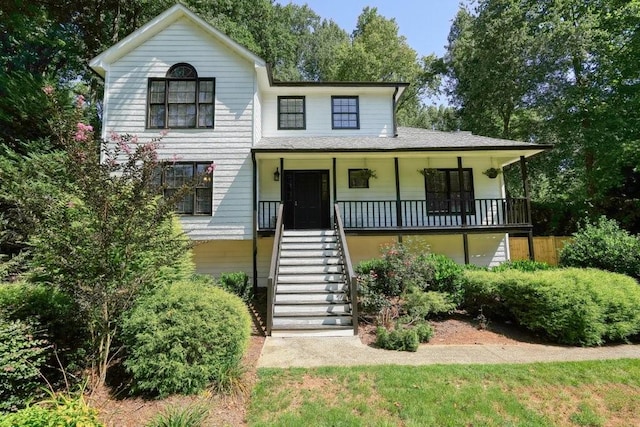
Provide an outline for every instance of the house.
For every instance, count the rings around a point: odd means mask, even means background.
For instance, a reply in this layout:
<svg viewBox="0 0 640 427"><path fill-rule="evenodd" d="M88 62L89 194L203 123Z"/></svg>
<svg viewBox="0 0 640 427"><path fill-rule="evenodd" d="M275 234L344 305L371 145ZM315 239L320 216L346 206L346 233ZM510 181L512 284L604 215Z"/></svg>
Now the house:
<svg viewBox="0 0 640 427"><path fill-rule="evenodd" d="M176 207L185 230L195 242L194 255L198 271L215 275L227 271L246 271L256 286L269 286L269 331L313 306L328 303L324 311L335 318L317 320L321 324L353 329L351 300L350 266L358 261L379 255L379 245L413 235L421 235L434 252L445 254L461 262L492 266L509 259L508 233L532 233L528 196L521 199L506 198L502 176L482 173L515 162L522 163L526 183L526 159L550 147L540 145L476 136L466 132L449 133L396 127L395 108L407 83L286 82L274 81L265 61L224 35L183 6L177 4L92 60L89 65L105 80L103 139L112 131L137 135L141 140L154 138L165 130L158 156L175 161L163 177L168 192L215 161L216 170ZM300 329L314 329L313 322L302 319Z"/></svg>

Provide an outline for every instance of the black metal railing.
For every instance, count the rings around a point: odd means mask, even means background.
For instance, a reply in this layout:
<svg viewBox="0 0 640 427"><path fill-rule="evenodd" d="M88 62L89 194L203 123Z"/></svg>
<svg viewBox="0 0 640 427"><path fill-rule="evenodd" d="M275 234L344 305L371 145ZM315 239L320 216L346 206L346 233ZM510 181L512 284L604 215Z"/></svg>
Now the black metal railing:
<svg viewBox="0 0 640 427"><path fill-rule="evenodd" d="M484 198L486 199L414 200L400 200L339 201L335 203L340 209L344 230L406 228L456 228L463 227L488 228L530 226L531 222L525 198ZM259 230L275 230L280 201L259 201L258 226Z"/></svg>
<svg viewBox="0 0 640 427"><path fill-rule="evenodd" d="M258 229L272 230L276 228L276 224L278 216L278 209L281 202L279 201L259 201L258 212Z"/></svg>

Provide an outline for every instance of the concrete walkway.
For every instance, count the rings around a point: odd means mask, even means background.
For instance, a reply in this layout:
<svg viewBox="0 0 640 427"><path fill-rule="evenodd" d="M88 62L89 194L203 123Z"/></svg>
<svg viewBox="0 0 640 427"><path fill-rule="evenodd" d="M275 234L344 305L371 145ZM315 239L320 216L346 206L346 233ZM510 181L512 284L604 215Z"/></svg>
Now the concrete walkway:
<svg viewBox="0 0 640 427"><path fill-rule="evenodd" d="M530 344L504 345L421 345L417 352L403 352L378 349L363 345L358 337L314 338L310 337L282 338L267 337L258 363L259 368L273 367L278 368L302 367L375 365L391 364L404 365L453 364L490 364L596 360L629 358L640 358L640 345L622 345L588 348Z"/></svg>

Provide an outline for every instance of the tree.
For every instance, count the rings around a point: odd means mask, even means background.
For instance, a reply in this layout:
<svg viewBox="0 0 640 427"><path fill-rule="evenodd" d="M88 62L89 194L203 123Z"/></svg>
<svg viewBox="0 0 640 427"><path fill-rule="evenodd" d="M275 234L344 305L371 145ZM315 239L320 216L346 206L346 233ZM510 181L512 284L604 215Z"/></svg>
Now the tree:
<svg viewBox="0 0 640 427"><path fill-rule="evenodd" d="M633 60L639 53L640 3L636 1L574 0L523 1L509 0L481 0L474 12L464 9L460 11L451 30L446 60L450 82L449 90L460 113L464 127L479 134L555 144L555 150L530 162L534 200L559 206L575 206L574 213L583 211L593 218L605 213L613 213L631 229L640 229L637 211L640 192L636 191L638 159L639 85L640 74ZM610 205L625 207L613 212Z"/></svg>
<svg viewBox="0 0 640 427"><path fill-rule="evenodd" d="M118 351L112 348L117 337L122 313L131 307L138 296L156 286L167 269L179 269L188 247L188 240L179 230L174 219L172 201L159 197L155 177L159 165L156 151L157 141L142 142L131 136L111 134L114 149L99 148L91 126L83 123L83 100L80 96L77 107L67 116L59 105L54 105L54 111L63 111L51 120L52 132L66 152L62 160L71 180L66 192L54 195L47 203L40 204L42 219L30 239L32 254L32 277L56 287L73 298L87 324L91 337L91 351L93 367L99 384L104 383L109 366ZM53 95L53 88L44 88L48 94Z"/></svg>

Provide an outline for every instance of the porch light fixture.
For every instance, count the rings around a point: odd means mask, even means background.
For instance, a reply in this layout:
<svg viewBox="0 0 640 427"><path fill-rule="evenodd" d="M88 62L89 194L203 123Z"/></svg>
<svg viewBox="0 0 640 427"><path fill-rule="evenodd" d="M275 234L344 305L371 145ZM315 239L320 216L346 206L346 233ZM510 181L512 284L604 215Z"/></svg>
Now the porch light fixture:
<svg viewBox="0 0 640 427"><path fill-rule="evenodd" d="M274 171L273 179L274 177L274 181L279 181L280 179L280 174L279 169L277 166L275 173Z"/></svg>

